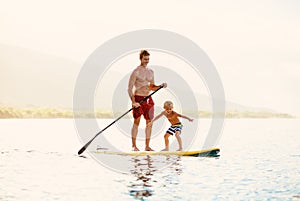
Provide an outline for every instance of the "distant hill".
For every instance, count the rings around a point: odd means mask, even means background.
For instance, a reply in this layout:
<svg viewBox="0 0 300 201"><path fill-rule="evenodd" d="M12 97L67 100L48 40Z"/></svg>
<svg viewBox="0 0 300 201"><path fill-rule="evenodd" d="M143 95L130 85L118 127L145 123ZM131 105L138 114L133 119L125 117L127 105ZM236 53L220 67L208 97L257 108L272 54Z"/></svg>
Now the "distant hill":
<svg viewBox="0 0 300 201"><path fill-rule="evenodd" d="M0 118L73 118L73 113L72 109L73 103L73 93L76 79L81 67L80 64L64 58L45 54L32 50L24 48L0 44ZM124 100L128 102L128 96L126 88L129 75L124 75L122 87L125 87L117 91L122 93L117 95L120 97L114 105L114 114L112 114L111 101L107 100L104 104L102 96L99 100L95 100L96 104L95 106L97 110L95 114L82 111L82 117L92 117L95 115L99 118L114 118L117 114L121 114L128 109L127 103L124 104ZM257 117L281 117L288 118L293 117L290 115L268 109L249 107L231 102L226 102L226 117L230 118ZM183 112L198 117L212 117L211 101L209 97L196 93L199 107L196 112L193 104L185 104ZM192 95L182 88L176 88L176 80L169 79L168 86L181 98L184 103L189 103ZM160 95L155 97L156 99L165 98L164 93L160 93ZM165 73L157 73L156 79L160 80L164 79L159 77ZM120 76L119 72L113 72L113 75Z"/></svg>
<svg viewBox="0 0 300 201"><path fill-rule="evenodd" d="M63 108L72 106L72 100L74 84L81 65L77 63L64 58L45 54L28 49L0 44L0 102L3 102L11 104L15 106L21 106L25 107L29 104L33 106L56 107L61 107Z"/></svg>

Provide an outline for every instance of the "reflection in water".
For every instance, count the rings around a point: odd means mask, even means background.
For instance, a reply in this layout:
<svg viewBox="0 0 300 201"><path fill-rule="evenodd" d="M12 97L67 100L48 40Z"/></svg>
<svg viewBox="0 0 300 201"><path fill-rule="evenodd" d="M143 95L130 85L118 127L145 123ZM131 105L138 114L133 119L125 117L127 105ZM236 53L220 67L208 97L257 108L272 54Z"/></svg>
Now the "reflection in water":
<svg viewBox="0 0 300 201"><path fill-rule="evenodd" d="M145 197L151 196L155 193L153 189L159 189L159 187L163 187L167 186L171 184L176 185L178 184L177 179L173 177L182 173L181 158L180 156L136 156L131 158L132 164L130 171L134 176L135 180L130 182L129 189L130 195L137 199L144 200ZM168 169L168 171L164 171L164 167ZM164 181L157 181L156 178L157 178Z"/></svg>

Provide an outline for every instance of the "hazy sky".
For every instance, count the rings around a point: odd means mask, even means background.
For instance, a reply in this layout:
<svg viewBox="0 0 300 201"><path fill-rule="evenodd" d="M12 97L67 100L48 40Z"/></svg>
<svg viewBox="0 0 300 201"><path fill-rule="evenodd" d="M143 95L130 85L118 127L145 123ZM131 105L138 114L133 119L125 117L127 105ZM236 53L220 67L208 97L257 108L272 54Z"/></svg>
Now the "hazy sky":
<svg viewBox="0 0 300 201"><path fill-rule="evenodd" d="M271 108L280 111L300 115L300 97L299 93L300 75L300 2L296 0L282 0L212 1L190 0L186 1L172 0L164 0L142 1L138 0L118 1L84 1L64 0L42 1L36 0L18 1L14 0L8 1L0 0L0 43L15 46L32 49L42 53L63 57L82 64L92 52L104 42L126 32L142 29L162 29L178 33L189 38L199 45L208 55L216 66L223 83L227 100L250 106ZM5 73L4 67L0 65L1 73ZM132 61L133 67L138 62Z"/></svg>

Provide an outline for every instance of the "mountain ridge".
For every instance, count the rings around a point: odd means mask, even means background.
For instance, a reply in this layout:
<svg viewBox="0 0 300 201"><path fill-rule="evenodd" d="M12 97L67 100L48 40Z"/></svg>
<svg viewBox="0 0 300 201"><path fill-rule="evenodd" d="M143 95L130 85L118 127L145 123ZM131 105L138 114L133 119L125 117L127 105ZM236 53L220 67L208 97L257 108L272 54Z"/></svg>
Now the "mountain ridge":
<svg viewBox="0 0 300 201"><path fill-rule="evenodd" d="M71 117L73 101L73 92L77 77L81 66L80 64L65 58L46 54L33 50L4 44L0 44L0 78L1 82L0 89L0 100L1 118L22 118L31 117L38 118L55 117L60 118L67 117ZM276 112L274 109L249 107L226 100L226 111L229 116L248 116L251 114L257 114L252 116L274 116L282 114L289 115L281 112ZM202 116L211 116L211 101L209 97L196 93L195 95L200 101L198 111L189 112L194 108L187 104L184 109L184 112L191 113ZM111 111L110 103L104 108L95 107L98 112L97 116L112 117L115 115L106 111ZM189 95L185 90L176 88L176 85L173 85L175 91L188 102ZM124 106L120 106L115 113L120 113L127 110ZM127 98L128 94L124 92L123 96ZM170 88L172 84L170 80ZM90 116L86 114L82 116Z"/></svg>

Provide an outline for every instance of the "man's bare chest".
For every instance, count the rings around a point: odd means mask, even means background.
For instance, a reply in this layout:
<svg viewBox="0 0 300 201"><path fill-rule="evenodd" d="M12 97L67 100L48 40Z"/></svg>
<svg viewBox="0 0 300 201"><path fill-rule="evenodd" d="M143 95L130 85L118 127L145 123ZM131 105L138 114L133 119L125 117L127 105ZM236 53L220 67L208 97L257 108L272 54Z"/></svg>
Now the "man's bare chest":
<svg viewBox="0 0 300 201"><path fill-rule="evenodd" d="M146 81L149 82L152 80L153 80L153 72L149 70L145 69L147 70L142 70L138 71L137 75L136 76L137 81L142 82Z"/></svg>

